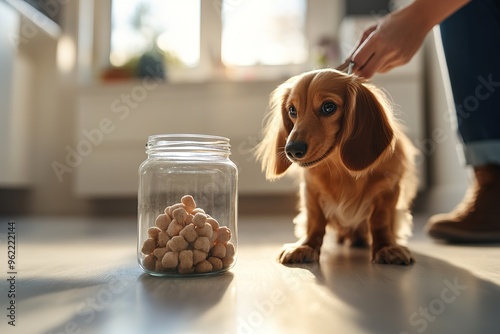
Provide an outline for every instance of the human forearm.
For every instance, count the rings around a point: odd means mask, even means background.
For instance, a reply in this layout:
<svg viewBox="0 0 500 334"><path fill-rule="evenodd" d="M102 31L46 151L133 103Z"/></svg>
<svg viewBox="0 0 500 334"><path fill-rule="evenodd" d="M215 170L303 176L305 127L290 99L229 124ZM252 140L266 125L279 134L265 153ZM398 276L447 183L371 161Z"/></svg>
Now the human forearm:
<svg viewBox="0 0 500 334"><path fill-rule="evenodd" d="M434 26L440 23L459 9L467 4L470 0L416 0L406 7L401 9L403 11L407 11L413 13L416 21L420 21L417 23L423 24L429 31Z"/></svg>
<svg viewBox="0 0 500 334"><path fill-rule="evenodd" d="M440 23L470 1L468 0L415 0L414 2L389 14L377 24L366 29L360 42L349 59L355 63L354 74L368 78L377 73L383 73L408 62L418 50L427 34L435 25Z"/></svg>

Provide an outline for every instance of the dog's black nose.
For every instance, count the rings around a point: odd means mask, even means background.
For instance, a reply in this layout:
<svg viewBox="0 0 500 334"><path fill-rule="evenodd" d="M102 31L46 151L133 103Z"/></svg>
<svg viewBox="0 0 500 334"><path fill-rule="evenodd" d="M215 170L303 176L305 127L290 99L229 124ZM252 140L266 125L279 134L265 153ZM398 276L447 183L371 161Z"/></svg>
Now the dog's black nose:
<svg viewBox="0 0 500 334"><path fill-rule="evenodd" d="M286 153L289 158L294 159L299 159L304 157L307 151L307 143L306 143L302 141L297 141L295 142L291 142L286 145L285 150Z"/></svg>

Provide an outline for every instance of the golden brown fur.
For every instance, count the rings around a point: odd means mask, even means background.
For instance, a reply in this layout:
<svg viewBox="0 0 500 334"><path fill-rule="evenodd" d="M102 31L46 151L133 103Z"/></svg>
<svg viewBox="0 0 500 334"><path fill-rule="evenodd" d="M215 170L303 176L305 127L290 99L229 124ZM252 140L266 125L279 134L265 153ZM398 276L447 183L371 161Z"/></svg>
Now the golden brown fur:
<svg viewBox="0 0 500 334"><path fill-rule="evenodd" d="M268 179L276 179L284 175L292 164L298 166L301 184L300 191L300 213L295 222L304 227L304 234L298 242L284 249L279 258L281 263L293 263L318 261L320 251L327 224L336 230L339 244L347 241L354 246L371 246L373 262L410 265L414 261L408 249L397 242L404 242L411 229L410 207L417 188L413 162L416 151L393 117L391 108L385 97L377 88L361 79L332 69L307 72L291 78L277 88L271 95L270 108L263 139L257 148L257 154Z"/></svg>

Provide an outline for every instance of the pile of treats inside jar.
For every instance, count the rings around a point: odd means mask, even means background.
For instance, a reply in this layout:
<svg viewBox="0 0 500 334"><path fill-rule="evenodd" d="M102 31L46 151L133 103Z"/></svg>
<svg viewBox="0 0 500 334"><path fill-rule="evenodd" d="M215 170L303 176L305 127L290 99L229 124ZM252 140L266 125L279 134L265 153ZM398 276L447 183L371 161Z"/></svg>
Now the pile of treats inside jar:
<svg viewBox="0 0 500 334"><path fill-rule="evenodd" d="M197 207L192 195L182 197L181 202L167 207L164 212L156 218L155 227L150 227L148 231L149 238L143 244L142 251L145 255L143 262L144 268L150 271L163 272L177 272L181 274L202 273L217 271L228 268L234 261L235 250L234 245L230 242L231 232L229 228L222 226L202 209Z"/></svg>

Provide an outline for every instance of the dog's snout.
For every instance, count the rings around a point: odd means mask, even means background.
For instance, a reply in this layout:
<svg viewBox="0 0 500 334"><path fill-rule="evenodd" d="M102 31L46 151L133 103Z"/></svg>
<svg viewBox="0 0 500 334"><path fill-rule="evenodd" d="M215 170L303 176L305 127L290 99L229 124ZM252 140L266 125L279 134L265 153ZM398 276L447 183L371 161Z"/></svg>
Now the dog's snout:
<svg viewBox="0 0 500 334"><path fill-rule="evenodd" d="M307 152L307 143L306 143L302 141L295 141L297 142L292 142L287 144L285 148L285 151L288 157L292 159L300 159L304 157Z"/></svg>

